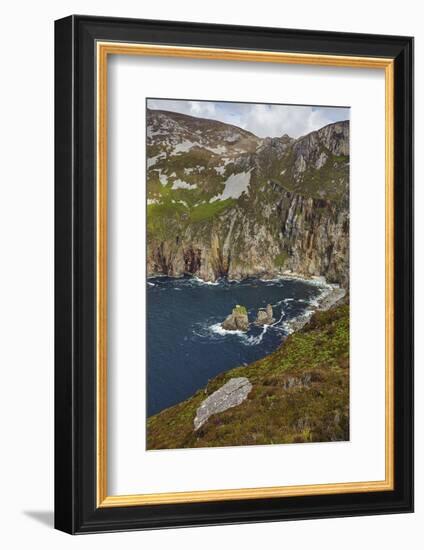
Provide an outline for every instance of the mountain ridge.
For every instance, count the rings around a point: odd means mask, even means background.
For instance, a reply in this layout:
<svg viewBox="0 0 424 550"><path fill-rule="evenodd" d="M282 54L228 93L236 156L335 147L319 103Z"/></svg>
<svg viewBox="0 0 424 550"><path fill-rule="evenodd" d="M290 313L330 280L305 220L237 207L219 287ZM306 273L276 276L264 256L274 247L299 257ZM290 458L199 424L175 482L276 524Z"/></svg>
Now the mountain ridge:
<svg viewBox="0 0 424 550"><path fill-rule="evenodd" d="M181 276L189 273L211 282L221 277L240 279L252 276L272 277L287 274L298 274L306 277L322 276L347 288L349 277L349 121L333 122L296 139L287 136L259 138L249 131L218 121L165 111L147 109L147 197L148 205L147 242L147 275Z"/></svg>

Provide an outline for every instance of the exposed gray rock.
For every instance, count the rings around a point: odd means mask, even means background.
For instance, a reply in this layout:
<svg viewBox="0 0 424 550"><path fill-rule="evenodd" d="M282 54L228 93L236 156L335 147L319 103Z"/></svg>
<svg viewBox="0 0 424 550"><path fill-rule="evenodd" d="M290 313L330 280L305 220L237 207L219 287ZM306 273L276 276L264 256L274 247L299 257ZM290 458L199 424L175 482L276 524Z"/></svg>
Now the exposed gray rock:
<svg viewBox="0 0 424 550"><path fill-rule="evenodd" d="M246 377L231 378L229 381L203 401L197 410L195 419L194 420L194 429L197 430L213 415L224 411L241 404L247 397L252 388L252 385Z"/></svg>
<svg viewBox="0 0 424 550"><path fill-rule="evenodd" d="M295 332L301 330L305 325L309 323L310 320L313 313L313 309L309 309L311 310L308 310L303 314L290 320L286 323L287 329L288 327L289 332Z"/></svg>
<svg viewBox="0 0 424 550"><path fill-rule="evenodd" d="M176 277L189 273L208 282L224 277L238 281L248 277L277 277L287 270L298 273L305 277L321 276L348 289L349 281L349 120L333 123L296 139L286 136L261 139L247 131L224 123L165 111L147 110L147 153L149 165L147 176L147 197L153 207L166 201L167 208L154 210L157 223L149 225L147 237L147 271L149 275L163 274ZM238 177L249 183L240 196L225 204L223 190L231 186ZM202 216L192 204L221 206L213 216ZM181 198L181 185L192 198L189 203ZM193 156L199 157L198 164L193 165ZM187 224L194 212L196 221ZM162 192L165 185L167 191L165 200Z"/></svg>
<svg viewBox="0 0 424 550"><path fill-rule="evenodd" d="M242 306L237 305L233 310L231 314L225 319L221 326L226 330L233 331L237 331L239 330L245 332L249 329L249 323L248 316L246 308Z"/></svg>
<svg viewBox="0 0 424 550"><path fill-rule="evenodd" d="M267 309L262 308L258 310L258 312L256 320L255 319L255 324L260 325L269 325L275 322L275 320L273 316L273 309L272 307L269 303L266 308Z"/></svg>
<svg viewBox="0 0 424 550"><path fill-rule="evenodd" d="M312 377L310 373L306 373L301 377L289 376L284 380L283 384L283 388L286 390L303 388L307 388L311 386Z"/></svg>
<svg viewBox="0 0 424 550"><path fill-rule="evenodd" d="M295 332L300 330L309 323L315 310L322 311L327 311L336 305L339 304L346 295L346 292L344 288L333 286L324 291L318 299L316 304L307 309L303 314L288 321L286 325L290 332Z"/></svg>
<svg viewBox="0 0 424 550"><path fill-rule="evenodd" d="M345 289L341 288L335 287L319 301L319 305L318 309L322 311L326 311L330 309L339 302L345 297L346 293Z"/></svg>

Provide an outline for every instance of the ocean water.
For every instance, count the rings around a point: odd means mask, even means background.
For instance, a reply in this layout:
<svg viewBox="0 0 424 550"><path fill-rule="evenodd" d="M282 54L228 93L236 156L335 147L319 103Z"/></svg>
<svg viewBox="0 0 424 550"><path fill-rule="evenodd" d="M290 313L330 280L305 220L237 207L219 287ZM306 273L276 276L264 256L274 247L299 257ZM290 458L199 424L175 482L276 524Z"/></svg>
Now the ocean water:
<svg viewBox="0 0 424 550"><path fill-rule="evenodd" d="M220 373L241 365L250 363L267 355L276 349L289 332L287 321L303 314L323 291L320 285L299 280L283 279L268 281L256 279L249 279L239 282L222 281L215 283L207 283L194 278L173 279L166 277L148 278L147 289L147 415L150 416L187 398L207 384L208 380ZM238 303L248 308L249 320L254 321L258 308L265 307L269 303L273 305L275 324L262 327L251 326L247 333L224 331L220 324Z"/></svg>

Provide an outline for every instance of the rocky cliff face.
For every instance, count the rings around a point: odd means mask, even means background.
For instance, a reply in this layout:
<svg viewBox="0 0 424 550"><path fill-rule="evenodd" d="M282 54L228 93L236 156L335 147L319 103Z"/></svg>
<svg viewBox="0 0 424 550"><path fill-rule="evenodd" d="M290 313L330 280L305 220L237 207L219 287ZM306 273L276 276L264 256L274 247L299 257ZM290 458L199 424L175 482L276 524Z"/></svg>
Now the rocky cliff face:
<svg viewBox="0 0 424 550"><path fill-rule="evenodd" d="M147 110L147 181L148 221L147 266L149 275L165 274L176 277L188 273L209 281L225 276L235 280L251 276L272 277L291 272L306 276L323 276L329 281L348 286L349 268L349 121L331 124L298 139L287 137L261 139L242 129L219 122L164 111Z"/></svg>

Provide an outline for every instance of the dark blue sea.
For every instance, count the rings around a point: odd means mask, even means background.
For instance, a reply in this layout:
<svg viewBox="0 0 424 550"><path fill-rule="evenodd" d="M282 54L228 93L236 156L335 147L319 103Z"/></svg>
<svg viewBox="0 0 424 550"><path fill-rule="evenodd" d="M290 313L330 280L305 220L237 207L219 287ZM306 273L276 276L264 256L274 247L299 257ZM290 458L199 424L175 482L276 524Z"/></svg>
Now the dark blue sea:
<svg viewBox="0 0 424 550"><path fill-rule="evenodd" d="M220 373L241 365L250 363L269 354L276 349L289 332L287 321L302 314L319 295L323 289L318 285L292 279L282 279L270 281L249 279L239 282L221 281L213 284L189 277L180 279L162 277L147 279L147 411L148 417L184 400L206 385L209 379ZM273 305L275 324L263 327L252 326L247 333L223 331L220 324L237 304L244 305L248 310L250 322L255 319L258 308L265 307L269 303Z"/></svg>

